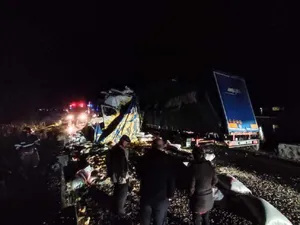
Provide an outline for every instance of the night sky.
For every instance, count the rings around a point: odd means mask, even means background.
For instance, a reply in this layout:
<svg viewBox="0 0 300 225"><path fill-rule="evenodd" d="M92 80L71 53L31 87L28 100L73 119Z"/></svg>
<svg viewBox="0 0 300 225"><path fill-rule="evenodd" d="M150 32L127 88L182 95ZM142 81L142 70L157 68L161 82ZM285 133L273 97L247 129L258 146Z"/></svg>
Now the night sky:
<svg viewBox="0 0 300 225"><path fill-rule="evenodd" d="M76 97L96 97L103 88L129 86L136 89L147 87L147 83L173 78L196 80L204 73L214 68L246 78L252 100L255 106L276 104L281 105L291 105L299 94L297 78L299 71L297 67L298 61L299 39L297 35L297 19L292 6L286 5L284 1L274 0L248 4L242 1L235 2L223 1L208 4L201 1L178 2L174 1L76 1L72 2L62 1L9 1L1 17L1 37L0 41L1 51L0 71L1 75L1 99L3 106L0 110L0 116L27 108L55 105Z"/></svg>

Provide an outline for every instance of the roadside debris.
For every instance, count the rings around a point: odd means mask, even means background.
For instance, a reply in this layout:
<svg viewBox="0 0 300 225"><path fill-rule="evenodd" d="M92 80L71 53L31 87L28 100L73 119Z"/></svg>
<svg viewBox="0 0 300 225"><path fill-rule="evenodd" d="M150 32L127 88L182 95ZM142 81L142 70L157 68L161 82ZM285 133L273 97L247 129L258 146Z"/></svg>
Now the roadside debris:
<svg viewBox="0 0 300 225"><path fill-rule="evenodd" d="M298 161L300 162L300 145L296 145L280 143L278 146L278 156L283 158L291 160Z"/></svg>
<svg viewBox="0 0 300 225"><path fill-rule="evenodd" d="M75 191L79 197L76 202L78 210L78 215L80 220L80 224L87 222L91 225L102 224L110 224L112 219L110 211L110 204L113 191L113 186L109 178L106 177L106 167L105 162L106 150L102 147L86 142L75 148L67 150L72 152L79 147L81 155L85 155L85 159L89 166L76 173L76 179L72 181L81 184L69 190ZM217 167L218 173L223 173L230 174L229 178L232 180L232 190L239 193L250 194L252 191L255 196L261 197L269 201L285 215L295 224L299 219L297 216L298 204L290 202L286 205L278 204L280 202L289 201L292 199L299 203L299 194L297 194L290 189L285 193L284 191L276 192L275 196L281 196L279 200L274 201L272 198L277 187L280 188L278 183L271 181L274 187L271 189L263 187L262 183L266 184L267 180L262 181L260 177L255 173L249 173L230 166L228 167ZM188 206L188 198L183 190L177 190L168 213L168 224L184 224L188 225L191 221L191 217ZM138 224L139 206L139 182L134 171L131 174L131 180L132 190L129 195L126 205L127 211L131 212L128 218L134 224ZM211 211L211 222L217 224L242 224L251 225L252 222L244 218L226 210L216 207ZM173 150L164 151L171 156L180 159L187 159L187 163L192 159L190 150L186 149L181 149L179 145L175 146L169 142L168 144ZM135 143L131 146L131 151L130 156L133 162L144 153L144 148L149 146L147 142ZM221 201L224 197L223 193L215 189L215 198ZM214 159L215 155L210 153L206 157ZM88 182L88 178L94 176L94 182ZM148 142L152 136L149 135L147 140ZM268 179L273 179L270 175ZM145 137L147 134L141 134ZM77 187L81 188L76 191Z"/></svg>

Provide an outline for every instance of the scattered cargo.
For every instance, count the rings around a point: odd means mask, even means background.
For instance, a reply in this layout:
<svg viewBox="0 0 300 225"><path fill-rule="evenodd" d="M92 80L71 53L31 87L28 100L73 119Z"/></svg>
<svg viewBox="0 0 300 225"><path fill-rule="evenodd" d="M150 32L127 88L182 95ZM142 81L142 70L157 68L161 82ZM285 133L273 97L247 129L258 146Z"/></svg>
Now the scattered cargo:
<svg viewBox="0 0 300 225"><path fill-rule="evenodd" d="M60 195L59 203L61 207L75 212L75 219L78 224L92 225L97 224L111 224L110 204L113 186L106 174L105 156L108 149L119 141L120 137L125 134L132 140L130 157L133 169L130 174L132 187L127 204L127 209L132 213L127 217L137 225L139 197L139 181L135 173L135 164L153 139L174 130L175 142L171 139L166 138L166 145L164 151L173 160L180 179L184 180L188 177L186 173L189 163L192 159L191 150L194 146L200 144L207 147L205 158L218 168L220 182L214 192L217 207L212 210L212 221L223 224L263 224L268 225L275 223L284 225L297 224L300 220L295 214L300 197L290 186L283 186L287 190L285 194L281 185L273 181L263 180L255 171L251 170L251 174L238 168L229 163L224 167L215 163L225 155L224 150L221 157L216 149L225 149L223 144L230 148L252 147L257 150L259 146L259 131L245 82L242 78L231 76L218 72L214 72L214 91L210 91L199 86L197 90L188 88L182 91L183 95L176 97L166 98L162 97L160 107L146 111L145 117L142 118L137 97L133 91L126 87L124 91L112 89L105 93L104 101L93 111L90 104L85 104L80 102L70 104L67 127L68 133L64 132L66 127L64 123L57 123L49 129L59 129L59 140L64 142L62 151L56 163L52 167L52 173L58 177L51 179L49 187L56 190L54 195ZM188 200L184 188L178 187L169 211L169 224L189 224L191 217L188 207ZM292 149L292 153L299 150L297 146L280 145L279 151L281 155L290 155L286 149ZM146 130L141 132L143 120ZM76 106L80 109L74 118ZM159 129L159 133L155 133L153 128ZM272 193L276 198L275 202L272 198ZM266 184L266 189L259 184ZM42 130L50 128L44 126ZM251 215L246 217L245 212ZM281 190L278 194L277 188ZM283 206L285 202L288 207ZM283 212L281 214L276 208ZM71 165L75 167L70 169Z"/></svg>
<svg viewBox="0 0 300 225"><path fill-rule="evenodd" d="M256 186L261 184L260 178L254 173L248 174L247 172L229 167L225 167L217 165L217 171L220 173L219 178L220 182L215 190L216 207L212 211L211 218L215 223L228 224L260 224L269 225L276 222L283 225L291 225L291 221L295 222L298 221L292 212L297 211L297 204L291 204L287 207L282 208L281 202L296 197L295 201L299 201L300 195L292 191L276 193L282 195L282 199L272 201L272 193L277 191L277 187L282 188L279 184L264 181L267 188L265 192L261 186L258 194ZM111 216L109 205L113 190L113 186L109 179L106 179L105 150L94 145L86 144L80 144L80 152L89 152L83 158L88 162L89 168L97 172L99 182L89 183L83 183L86 178L80 180L83 184L77 192L76 202L77 212L81 221L88 221L90 225L99 223L104 224L108 224L115 219ZM170 207L168 220L169 224L189 224L191 217L188 207L188 200L184 190L179 186ZM185 180L187 176L185 168L188 164L184 165L183 162L189 162L192 158L190 150L180 149L181 146L169 143L165 153L170 155L171 158L178 167L179 175L178 182L182 184L181 179ZM136 176L134 169L131 173L132 190L130 193L126 205L131 214L126 219L137 225L138 216L139 192L139 181ZM148 145L134 144L131 147L130 159L133 165L144 152L144 148ZM215 155L206 154L211 160L218 159L220 150L214 151ZM286 217L270 204L271 203L281 211L283 209ZM77 172L73 175L76 177L81 172ZM247 175L246 181L247 187L244 182ZM91 150L86 151L86 147ZM180 163L184 167L180 167ZM70 149L71 152L75 150Z"/></svg>

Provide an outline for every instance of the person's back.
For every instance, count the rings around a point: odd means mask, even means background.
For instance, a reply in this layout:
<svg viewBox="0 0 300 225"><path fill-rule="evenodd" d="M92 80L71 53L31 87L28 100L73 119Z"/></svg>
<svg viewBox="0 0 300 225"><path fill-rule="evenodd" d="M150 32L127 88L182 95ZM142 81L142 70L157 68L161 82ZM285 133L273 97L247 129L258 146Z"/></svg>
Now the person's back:
<svg viewBox="0 0 300 225"><path fill-rule="evenodd" d="M152 217L153 217L153 225L162 225L166 216L169 205L169 199L173 197L174 190L175 186L173 173L171 165L167 155L158 149L162 149L164 145L161 139L154 140L152 149L149 149L140 162L140 166L137 172L141 180L140 192L141 196L141 225L149 225Z"/></svg>
<svg viewBox="0 0 300 225"><path fill-rule="evenodd" d="M173 176L172 178L173 173L171 165L166 154L155 149L150 149L148 153L147 152L141 162L143 168L140 175L141 181L141 187L140 191L141 193L142 201L153 202L164 200L166 196L171 195L172 188Z"/></svg>
<svg viewBox="0 0 300 225"><path fill-rule="evenodd" d="M192 173L194 177L195 181L195 185L194 187L195 191L194 191L193 195L197 196L201 196L205 194L212 193L212 186L214 182L213 180L215 176L215 172L214 169L209 161L205 160L204 160L200 162L196 162L192 163L191 167Z"/></svg>
<svg viewBox="0 0 300 225"><path fill-rule="evenodd" d="M190 167L191 180L190 187L190 207L193 214L194 225L199 225L203 223L205 225L209 225L209 212L213 207L214 202L212 192L212 188L217 182L217 178L215 172L215 170L212 165L209 161L205 160L204 154L200 147L193 150L194 161Z"/></svg>
<svg viewBox="0 0 300 225"><path fill-rule="evenodd" d="M121 177L125 179L128 171L128 152L126 149L120 148L122 147L118 144L117 144L110 150L109 151L107 157L107 164L109 164L108 168L108 172L112 178L112 181L115 183L119 182L119 178Z"/></svg>

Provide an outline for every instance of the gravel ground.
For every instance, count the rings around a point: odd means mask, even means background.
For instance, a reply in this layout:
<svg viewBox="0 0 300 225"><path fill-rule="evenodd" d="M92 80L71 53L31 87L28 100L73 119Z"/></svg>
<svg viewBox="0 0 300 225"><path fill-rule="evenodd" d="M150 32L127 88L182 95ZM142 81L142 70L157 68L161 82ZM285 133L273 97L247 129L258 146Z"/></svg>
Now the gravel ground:
<svg viewBox="0 0 300 225"><path fill-rule="evenodd" d="M276 168L275 172L268 166L271 159L263 158L263 159L258 156L251 158L246 154L241 158L242 153L240 151L238 157L234 157L233 153L225 154L217 154L220 160L216 170L220 173L226 173L234 176L242 182L252 191L254 195L262 198L268 201L280 211L294 224L300 224L300 202L299 183L300 179L294 171L291 177L287 172L287 168ZM110 212L110 207L112 200L112 194L113 188L108 179L92 186L83 188L77 191L77 195L78 215L79 225L130 224L139 225L139 197L138 193L139 187L139 182L133 172L132 179L133 189L129 196L126 204L126 208L130 215L125 219L120 220L112 216ZM177 189L168 212L168 224L185 224L187 225L191 223L191 216L188 207L188 199L185 191L181 189ZM211 224L235 225L251 225L251 222L232 213L215 207L210 214ZM93 148L89 145L85 144L85 148L81 152L87 153L87 162L95 168L98 172L98 176L105 174L105 154L102 152ZM136 148L130 160L134 162L136 158L142 154L141 150ZM288 165L289 170L296 170L292 166ZM259 157L259 162L254 160ZM282 171L281 175L278 171ZM174 155L174 151L171 155Z"/></svg>
<svg viewBox="0 0 300 225"><path fill-rule="evenodd" d="M266 156L265 154L261 156L259 152L253 153L245 152L237 150L224 150L218 151L219 165L218 172L221 172L231 174L236 177L241 181L252 191L254 195L262 198L270 202L274 206L294 224L296 225L300 224L300 164L288 161L277 159L273 159Z"/></svg>
<svg viewBox="0 0 300 225"><path fill-rule="evenodd" d="M114 218L110 213L109 208L112 192L112 186L109 183L101 188L95 188L91 191L86 189L80 193L79 207L79 211L78 215L81 222L80 224L101 225L108 224L106 225L112 224L112 221L118 221L118 218ZM169 208L168 215L168 224L176 225L181 224L186 225L191 224L191 215L188 209L188 199L186 194L182 191L177 190ZM126 205L126 210L131 213L126 219L120 220L118 224L139 224L139 197L137 192L139 189L139 182L135 179L133 179L134 189L129 196ZM234 224L247 225L251 225L251 222L232 213L214 208L211 213L211 224L220 224L229 225Z"/></svg>
<svg viewBox="0 0 300 225"><path fill-rule="evenodd" d="M233 175L246 185L252 192L254 196L260 197L268 201L280 211L294 224L300 224L300 193L295 188L298 183L300 179L298 178L291 178L294 184L292 185L282 184L280 183L281 177L277 176L273 176L269 174L259 174L254 171L250 172L240 169L236 167L226 166L228 167L218 167L217 170L220 173L225 173Z"/></svg>
<svg viewBox="0 0 300 225"><path fill-rule="evenodd" d="M226 173L234 176L242 182L252 191L253 195L260 197L268 201L280 211L295 225L300 224L300 166L298 165L258 156L251 153L235 152L227 149L217 156L220 161L217 167L218 173ZM128 198L126 205L127 210L131 214L124 220L119 220L111 215L110 210L110 205L112 201L112 186L108 180L104 181L101 185L96 184L92 186L83 188L77 191L77 204L79 225L99 225L112 224L112 221L118 221L121 225L131 224L135 225L139 224L139 197L138 193L139 187L139 182L133 173L133 181L134 187ZM191 216L188 209L188 199L185 191L177 189L168 212L168 224L190 224ZM251 222L232 213L214 207L211 213L211 224L235 225L251 225ZM88 163L94 167L98 172L98 176L102 177L105 172L104 154L99 149L95 149L89 142L80 147L82 153L86 154ZM49 182L57 186L59 181L54 179ZM141 151L137 150L133 158L140 155ZM51 188L49 184L48 188Z"/></svg>

